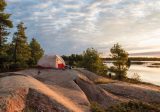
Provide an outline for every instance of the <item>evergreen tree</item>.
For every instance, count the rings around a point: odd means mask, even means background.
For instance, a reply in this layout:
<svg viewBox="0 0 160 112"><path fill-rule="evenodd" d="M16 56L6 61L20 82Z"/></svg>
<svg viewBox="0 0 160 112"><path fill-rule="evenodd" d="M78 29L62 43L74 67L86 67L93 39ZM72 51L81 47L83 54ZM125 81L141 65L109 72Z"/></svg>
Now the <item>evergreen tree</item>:
<svg viewBox="0 0 160 112"><path fill-rule="evenodd" d="M34 38L32 38L32 41L30 43L31 55L30 62L28 62L32 65L38 64L37 63L37 61L43 56L44 52L37 40Z"/></svg>
<svg viewBox="0 0 160 112"><path fill-rule="evenodd" d="M12 44L13 48L14 46L13 56L14 64L15 64L19 67L26 67L29 60L31 56L31 51L29 46L27 42L27 37L25 33L26 27L25 27L23 22L22 22L17 25L17 29L18 31L14 33Z"/></svg>
<svg viewBox="0 0 160 112"><path fill-rule="evenodd" d="M5 1L4 0L0 0L0 61L1 59L0 64L0 71L5 71L9 66L9 54L8 56L7 51L9 47L10 46L6 43L7 41L7 37L9 34L8 30L7 32L8 29L13 27L12 21L8 18L10 18L10 14L8 14L4 12L5 8L7 5Z"/></svg>
<svg viewBox="0 0 160 112"><path fill-rule="evenodd" d="M8 30L7 32L8 28L12 28L13 26L12 21L9 20L10 16L10 14L5 13L4 10L7 4L6 3L4 0L1 0L0 3L0 47L3 47L7 40L7 37L5 37L9 35L9 34Z"/></svg>
<svg viewBox="0 0 160 112"><path fill-rule="evenodd" d="M5 1L6 0L1 0L0 3L0 11L4 11L4 10L7 5Z"/></svg>
<svg viewBox="0 0 160 112"><path fill-rule="evenodd" d="M94 49L92 48L88 48L85 52L84 50L83 57L83 66L89 70L100 75L106 75L107 71L107 67L103 64L103 62L100 57L98 52Z"/></svg>
<svg viewBox="0 0 160 112"><path fill-rule="evenodd" d="M128 64L129 66L128 61L129 61L128 58L128 54L118 43L114 45L110 50L112 59L113 59L113 65L115 65L111 67L110 70L116 74L116 78L120 80L124 78L126 78L127 71L128 69Z"/></svg>

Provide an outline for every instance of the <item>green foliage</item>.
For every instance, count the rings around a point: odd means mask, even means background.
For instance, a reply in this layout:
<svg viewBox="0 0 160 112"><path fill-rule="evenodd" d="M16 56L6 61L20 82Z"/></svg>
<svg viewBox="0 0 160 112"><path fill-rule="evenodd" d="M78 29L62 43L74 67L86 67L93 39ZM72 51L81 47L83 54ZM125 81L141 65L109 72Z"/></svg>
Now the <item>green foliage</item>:
<svg viewBox="0 0 160 112"><path fill-rule="evenodd" d="M109 107L106 111L107 112L159 112L160 110L156 107L152 105L143 103L141 102L137 102L131 101L127 103L123 103Z"/></svg>
<svg viewBox="0 0 160 112"><path fill-rule="evenodd" d="M25 110L21 111L24 112L37 112L37 110L29 107L26 107Z"/></svg>
<svg viewBox="0 0 160 112"><path fill-rule="evenodd" d="M124 78L126 78L127 71L128 69L128 65L130 65L128 59L128 54L118 43L114 45L110 50L112 59L114 60L113 63L114 66L113 66L109 69L116 74L116 78L120 80Z"/></svg>
<svg viewBox="0 0 160 112"><path fill-rule="evenodd" d="M4 9L6 5L6 3L2 0L0 3L0 7L1 5L0 10L0 47L4 47L3 46L7 40L7 37L5 37L9 35L9 34L8 30L7 32L8 28L12 28L13 26L12 22L13 21L9 20L10 16L11 15L6 13L5 14Z"/></svg>
<svg viewBox="0 0 160 112"><path fill-rule="evenodd" d="M5 0L1 0L0 3L0 11L4 11L5 8L7 4L6 4Z"/></svg>
<svg viewBox="0 0 160 112"><path fill-rule="evenodd" d="M121 103L111 106L105 109L100 105L98 103L94 102L91 103L91 111L94 112L160 112L159 107L160 106L156 106L154 105L141 102L133 101L128 101L130 102Z"/></svg>
<svg viewBox="0 0 160 112"><path fill-rule="evenodd" d="M8 70L10 66L11 58L7 53L8 47L8 45L5 45L6 49L5 47L5 51L4 49L2 54L0 54L0 72L4 72ZM4 47L3 46L3 48L4 48Z"/></svg>
<svg viewBox="0 0 160 112"><path fill-rule="evenodd" d="M98 51L96 51L96 50L92 48L88 48L87 50L82 53L84 54L73 54L69 56L62 56L62 57L67 63L68 64L72 66L79 67L83 67L89 70L90 71L100 75L106 75L107 71L107 67L103 64L103 60L100 57Z"/></svg>
<svg viewBox="0 0 160 112"><path fill-rule="evenodd" d="M107 71L107 67L103 64L103 62L100 57L98 52L94 49L92 48L88 48L85 52L84 50L83 56L83 60L82 65L87 69L90 71L100 75L106 75Z"/></svg>
<svg viewBox="0 0 160 112"><path fill-rule="evenodd" d="M29 64L32 65L36 65L39 59L43 56L44 52L37 40L34 38L32 38L32 42L31 40L29 47L30 45L31 53L31 57L29 61Z"/></svg>
<svg viewBox="0 0 160 112"><path fill-rule="evenodd" d="M14 51L13 56L14 64L20 65L21 67L25 67L27 66L27 62L29 61L31 54L31 50L27 42L27 37L25 33L25 30L26 28L22 22L21 23L17 25L17 29L18 31L14 33L14 35L13 39L12 44Z"/></svg>
<svg viewBox="0 0 160 112"><path fill-rule="evenodd" d="M43 50L38 42L34 39L33 38L30 44L30 46L27 42L27 37L25 33L26 28L22 22L16 26L18 31L14 33L13 40L11 44L8 44L7 41L7 37L9 34L8 29L13 27L12 21L9 19L11 15L4 12L5 8L7 5L5 1L6 0L0 0L0 72L3 72L8 71L12 69L14 70L18 68L23 68L28 67L28 64L33 65L35 65L36 64L38 59L43 55Z"/></svg>
<svg viewBox="0 0 160 112"><path fill-rule="evenodd" d="M4 0L1 0L0 3L0 70L1 72L7 70L5 69L9 68L9 60L10 62L9 57L7 53L7 52L9 48L8 44L6 43L7 39L8 34L9 36L8 28L12 28L13 26L12 22L13 21L9 20L10 16L10 14L5 13L4 10L7 4L6 3Z"/></svg>
<svg viewBox="0 0 160 112"><path fill-rule="evenodd" d="M68 56L63 55L62 57L68 65L76 67L82 67L82 63L83 57L81 54L70 54L72 55Z"/></svg>
<svg viewBox="0 0 160 112"><path fill-rule="evenodd" d="M91 112L105 112L104 108L102 106L95 102L92 102L91 105Z"/></svg>

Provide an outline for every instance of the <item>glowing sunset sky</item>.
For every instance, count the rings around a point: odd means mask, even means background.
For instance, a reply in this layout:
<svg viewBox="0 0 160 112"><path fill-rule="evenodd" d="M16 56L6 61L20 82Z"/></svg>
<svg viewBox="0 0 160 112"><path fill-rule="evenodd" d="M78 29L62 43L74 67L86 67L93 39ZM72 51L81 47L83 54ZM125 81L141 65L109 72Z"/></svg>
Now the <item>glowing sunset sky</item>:
<svg viewBox="0 0 160 112"><path fill-rule="evenodd" d="M8 4L6 11L14 15L10 18L14 21L15 27L22 20L28 28L27 30L27 34L29 38L35 37L41 44L44 49L46 54L52 54L54 53L59 54L63 54L80 53L89 47L93 47L107 55L110 49L114 43L119 43L130 53L136 56L138 55L155 56L160 56L160 0L6 0ZM12 32L16 30L13 28Z"/></svg>

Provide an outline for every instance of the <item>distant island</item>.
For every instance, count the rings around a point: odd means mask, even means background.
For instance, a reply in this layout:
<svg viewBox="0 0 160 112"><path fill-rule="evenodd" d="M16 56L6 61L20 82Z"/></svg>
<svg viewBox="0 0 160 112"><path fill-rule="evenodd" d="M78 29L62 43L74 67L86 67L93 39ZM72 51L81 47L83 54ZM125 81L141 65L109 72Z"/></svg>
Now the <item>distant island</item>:
<svg viewBox="0 0 160 112"><path fill-rule="evenodd" d="M160 57L129 57L129 60L134 61L160 61ZM109 57L105 57L107 58L101 58L105 61L112 61L113 59Z"/></svg>

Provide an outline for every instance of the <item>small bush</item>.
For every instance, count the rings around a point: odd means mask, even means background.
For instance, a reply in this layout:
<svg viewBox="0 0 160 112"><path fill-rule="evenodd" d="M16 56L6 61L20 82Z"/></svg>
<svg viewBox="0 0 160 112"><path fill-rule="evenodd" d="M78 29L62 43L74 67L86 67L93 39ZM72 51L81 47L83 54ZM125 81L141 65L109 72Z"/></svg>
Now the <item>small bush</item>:
<svg viewBox="0 0 160 112"><path fill-rule="evenodd" d="M131 78L132 79L136 81L141 81L140 76L136 73L135 72Z"/></svg>
<svg viewBox="0 0 160 112"><path fill-rule="evenodd" d="M140 102L131 101L127 103L123 103L113 106L109 107L106 111L107 112L160 112L160 110L156 107L152 105Z"/></svg>
<svg viewBox="0 0 160 112"><path fill-rule="evenodd" d="M24 112L38 112L36 110L28 107L26 107L25 110L21 111Z"/></svg>
<svg viewBox="0 0 160 112"><path fill-rule="evenodd" d="M91 105L91 112L105 112L105 110L102 106L95 102L92 102Z"/></svg>

